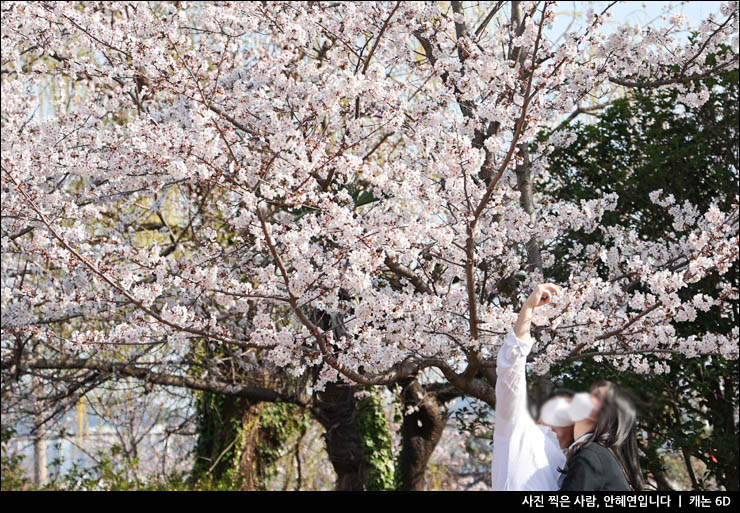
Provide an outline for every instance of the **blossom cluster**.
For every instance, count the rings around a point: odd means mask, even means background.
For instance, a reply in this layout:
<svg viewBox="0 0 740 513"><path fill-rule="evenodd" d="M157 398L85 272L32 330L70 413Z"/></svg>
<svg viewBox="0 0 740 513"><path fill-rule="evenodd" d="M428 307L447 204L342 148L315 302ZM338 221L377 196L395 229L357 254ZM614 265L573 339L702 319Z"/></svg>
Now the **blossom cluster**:
<svg viewBox="0 0 740 513"><path fill-rule="evenodd" d="M511 24L491 24L484 39L456 33L466 16L421 2L379 3L101 3L7 2L3 8L2 270L3 352L18 334L31 335L91 356L95 348L157 341L182 356L194 338L263 352L263 362L298 373L320 364L318 388L328 381L381 374L410 359L460 371L472 358L490 358L515 317L516 297L503 295L495 284L523 275L522 294L542 277L528 265L526 245L572 230L598 231L602 214L616 205L614 195L576 204L537 198L539 216L528 212L520 180L525 148L541 129L573 110L583 98L614 85L647 84L660 78L660 86L683 88L684 79L707 71L707 56L726 44L737 50L738 6L732 1L698 27L697 39L682 44L676 35L687 21L677 16L666 29L624 26L606 37L600 29L605 16L589 14L587 27L553 42L541 34L556 10L551 2L522 2L521 31L513 38ZM641 353L717 354L737 358L737 333L677 339L670 321L690 322L699 310L727 307L720 298L738 297L732 284L716 296L682 301L676 292L711 273L724 274L737 259L737 199L731 212L680 205L656 191L652 200L668 209L682 235L679 241L645 241L626 229L605 229L607 244L574 249L609 266L610 278L603 281L591 267L575 270L559 304L540 310L536 320L553 328L542 333L538 370L573 356L576 347L607 355L629 354L622 361L642 370ZM693 106L707 100L708 91L686 89L682 101ZM647 295L626 286L632 279L649 286ZM505 47L511 39L522 57L514 62ZM730 54L710 66L738 67ZM568 144L567 136L557 135L549 146ZM334 320L322 326L321 314Z"/></svg>

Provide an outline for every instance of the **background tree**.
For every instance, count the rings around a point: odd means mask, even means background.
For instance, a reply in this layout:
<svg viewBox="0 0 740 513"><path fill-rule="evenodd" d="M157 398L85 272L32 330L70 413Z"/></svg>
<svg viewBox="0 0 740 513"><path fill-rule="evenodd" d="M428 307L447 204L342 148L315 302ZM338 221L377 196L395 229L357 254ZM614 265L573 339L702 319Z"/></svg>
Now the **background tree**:
<svg viewBox="0 0 740 513"><path fill-rule="evenodd" d="M554 196L589 200L605 192L615 192L619 198L617 207L603 216L604 226L629 226L645 239L677 239L684 230L651 201L649 192L661 188L677 209L684 208L687 201L704 211L715 201L725 209L738 187L738 71L733 71L705 80L704 86L711 91L708 101L698 108L681 102L676 91L646 91L615 101L600 113L595 123L574 123L560 128L573 137L572 143L553 152L549 157L548 178L540 183L541 190ZM660 489L672 489L666 475L666 455L678 455L683 462L693 490L708 489L710 477L727 490L738 490L738 361L677 354L670 359L640 358L641 374L607 361L558 364L552 378L559 385L582 390L597 379L611 379L632 392L639 409L643 457L642 466ZM676 316L670 326L681 337L695 336L707 329L728 334L735 326L738 304L731 300L733 315L725 315L709 309L690 309ZM573 249L600 242L600 234L574 231L561 236L553 250L555 261L548 275L557 282L568 283L572 266L584 259ZM679 292L683 300L697 294L712 295L720 284L712 275ZM727 274L737 284L738 266L736 260ZM629 286L644 294L648 292L643 284L633 280ZM606 278L607 268L603 261L596 261L599 272ZM691 459L701 461L707 472L699 472Z"/></svg>

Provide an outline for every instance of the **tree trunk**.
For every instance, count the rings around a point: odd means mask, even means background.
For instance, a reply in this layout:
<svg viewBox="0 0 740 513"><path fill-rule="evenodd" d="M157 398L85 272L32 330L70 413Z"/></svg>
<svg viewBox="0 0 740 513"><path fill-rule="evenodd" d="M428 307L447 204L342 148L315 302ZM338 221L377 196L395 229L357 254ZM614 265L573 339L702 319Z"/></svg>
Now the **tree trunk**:
<svg viewBox="0 0 740 513"><path fill-rule="evenodd" d="M737 402L737 381L729 376L718 376L711 379L711 393L706 396L708 409L713 413L716 420L713 426L712 435L714 442L706 455L710 458L714 458L719 465L716 469L718 483L728 491L737 491L740 480L740 473L737 466L738 454L737 446L738 428L734 406ZM733 375L737 376L737 367L735 366ZM723 450L716 448L720 446L727 450Z"/></svg>
<svg viewBox="0 0 740 513"><path fill-rule="evenodd" d="M543 375L533 375L530 381L529 392L530 402L529 407L531 415L535 418L539 418L539 408L552 391L554 387L549 372Z"/></svg>
<svg viewBox="0 0 740 513"><path fill-rule="evenodd" d="M319 421L326 431L324 437L328 456L337 475L336 491L364 491L367 473L361 427L355 410L355 396L356 386L339 383L327 383L325 390L321 392L314 392L314 406L312 410L315 419Z"/></svg>
<svg viewBox="0 0 740 513"><path fill-rule="evenodd" d="M234 396L226 396L205 392L199 400L199 437L196 452L196 461L193 473L195 477L209 476L215 480L230 478L235 488L241 490L257 490L261 483L260 474L261 469L256 447L261 440L259 419L264 403L256 403Z"/></svg>
<svg viewBox="0 0 740 513"><path fill-rule="evenodd" d="M531 179L531 165L529 153L527 146L525 143L519 145L519 154L522 158L522 162L516 166L517 187L520 192L520 204L530 217L530 225L535 226L537 222L536 214L534 204L532 180ZM526 244L528 259L528 272L538 271L542 276L543 270L543 266L539 244L539 241L533 236Z"/></svg>
<svg viewBox="0 0 740 513"><path fill-rule="evenodd" d="M663 470L658 470L653 473L656 483L658 491L675 491L673 487L668 480L667 476Z"/></svg>
<svg viewBox="0 0 740 513"><path fill-rule="evenodd" d="M692 484L692 490L700 490L700 488L695 475L691 461L691 453L686 447L682 447L681 451L686 469Z"/></svg>
<svg viewBox="0 0 740 513"><path fill-rule="evenodd" d="M674 491L673 487L670 483L665 471L661 458L656 449L659 444L655 440L653 423L648 419L643 429L647 435L643 444L638 441L638 446L640 450L646 457L647 464L642 470L653 474L658 491ZM637 408L650 408L650 401L643 401L642 398L636 397Z"/></svg>
<svg viewBox="0 0 740 513"><path fill-rule="evenodd" d="M241 440L237 443L241 452L238 463L238 475L242 484L241 490L258 490L263 483L264 472L263 471L263 466L258 453L258 443L262 441L263 435L260 425L260 415L266 403L258 403L241 410Z"/></svg>
<svg viewBox="0 0 740 513"><path fill-rule="evenodd" d="M439 402L434 394L427 393L415 378L402 381L401 403L404 413L402 425L402 447L399 459L398 470L400 474L400 490L409 491L419 491L425 489L425 473L429 460L445 429L448 417L443 404ZM408 407L416 408L409 414L405 413Z"/></svg>

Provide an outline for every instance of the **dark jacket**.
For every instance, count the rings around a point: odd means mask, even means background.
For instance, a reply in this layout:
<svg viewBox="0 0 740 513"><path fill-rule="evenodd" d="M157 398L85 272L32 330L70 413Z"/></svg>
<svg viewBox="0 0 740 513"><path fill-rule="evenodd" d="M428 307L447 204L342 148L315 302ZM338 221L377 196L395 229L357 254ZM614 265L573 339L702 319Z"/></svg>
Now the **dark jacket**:
<svg viewBox="0 0 740 513"><path fill-rule="evenodd" d="M623 471L613 452L597 443L590 443L583 446L576 452L567 468L567 472L561 487L561 491L631 491L630 487Z"/></svg>

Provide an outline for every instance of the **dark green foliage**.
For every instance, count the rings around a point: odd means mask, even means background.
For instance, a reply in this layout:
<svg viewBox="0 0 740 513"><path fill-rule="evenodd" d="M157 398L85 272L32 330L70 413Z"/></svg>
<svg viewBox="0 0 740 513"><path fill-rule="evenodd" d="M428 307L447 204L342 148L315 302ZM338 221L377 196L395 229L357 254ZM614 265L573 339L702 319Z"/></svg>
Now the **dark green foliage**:
<svg viewBox="0 0 740 513"><path fill-rule="evenodd" d="M235 409L239 409L243 400L237 397L233 398L228 398L222 395L208 392L196 392L197 396L196 406L197 412L198 438L194 451L195 455L195 461L191 477L191 483L208 476L224 481L230 485L236 485L236 480L238 476L238 450L236 438L240 433L242 428L240 416L225 416L225 408L227 401Z"/></svg>
<svg viewBox="0 0 740 513"><path fill-rule="evenodd" d="M633 99L618 99L604 111L597 123L589 125L578 123L568 129L579 136L569 147L555 150L550 159L550 179L539 185L539 189L555 199L579 200L597 198L615 191L619 196L618 208L603 215L603 224L629 226L643 236L656 239L673 234L672 219L664 208L650 202L649 193L657 188L674 195L677 203L687 200L702 208L707 208L712 200L718 200L721 209L727 209L737 193L738 169L737 122L738 116L737 93L737 69L718 80L709 81L725 91L713 93L705 106L682 113L683 107L677 107L676 93L637 94ZM567 276L566 255L575 242L585 244L600 241L600 231L589 234L565 234L554 251L556 264L545 271L554 276Z"/></svg>
<svg viewBox="0 0 740 513"><path fill-rule="evenodd" d="M664 208L653 204L648 195L652 190L663 189L664 195L673 194L678 205L687 199L704 212L714 200L726 212L738 191L738 71L734 70L717 78L707 79L707 85L714 88L709 100L701 108L686 108L677 101L677 93L664 90L637 92L633 98L618 100L608 107L594 124L577 123L567 128L578 136L569 147L556 150L550 157L550 178L539 185L540 191L554 198L577 202L615 191L619 196L617 209L604 215L602 224L628 226L649 240L675 240L683 234L672 226L672 218ZM685 460L694 458L706 463L707 474L692 476L692 487L706 489L710 477L729 490L738 490L738 362L708 357L692 358L674 357L667 362L671 370L666 374L639 374L617 371L610 363L588 361L551 368L554 385L583 390L596 379L610 379L632 392L637 404L642 429L643 470L656 476L664 470L659 453L678 454ZM563 234L554 247L555 265L545 270L547 279L561 283L569 282L569 261L578 261L578 257L566 257L574 243L586 244L603 241L601 232L588 234L577 232ZM733 322L713 308L708 312L698 312L694 322L673 322L678 337L710 332L726 334L733 328ZM719 278L737 283L739 266L736 261L727 275L720 277L714 274L680 291L679 296L685 300L700 292L714 296ZM599 261L600 276L607 279L606 268ZM733 302L734 319L738 319L738 304ZM662 360L650 356L651 364Z"/></svg>

